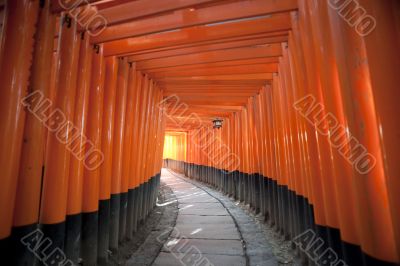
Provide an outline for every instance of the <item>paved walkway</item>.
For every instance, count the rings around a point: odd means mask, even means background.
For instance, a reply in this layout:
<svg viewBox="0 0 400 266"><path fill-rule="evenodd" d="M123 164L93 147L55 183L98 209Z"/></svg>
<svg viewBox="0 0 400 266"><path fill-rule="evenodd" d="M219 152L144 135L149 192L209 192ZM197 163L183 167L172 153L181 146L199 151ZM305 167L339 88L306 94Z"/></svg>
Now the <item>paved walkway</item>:
<svg viewBox="0 0 400 266"><path fill-rule="evenodd" d="M243 210L236 206L234 201L218 192L175 173L163 169L161 180L172 189L176 197L171 201L178 201L178 214L176 224L164 246L153 264L157 266L180 265L188 266L193 265L237 266L258 265L274 266L278 264L272 253L271 249L261 230L255 223Z"/></svg>

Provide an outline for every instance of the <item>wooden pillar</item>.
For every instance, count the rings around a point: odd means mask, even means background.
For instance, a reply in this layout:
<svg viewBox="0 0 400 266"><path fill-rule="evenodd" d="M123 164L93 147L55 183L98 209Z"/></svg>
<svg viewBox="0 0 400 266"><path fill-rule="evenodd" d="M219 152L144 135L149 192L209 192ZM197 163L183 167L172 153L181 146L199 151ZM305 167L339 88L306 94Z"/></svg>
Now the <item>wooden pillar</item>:
<svg viewBox="0 0 400 266"><path fill-rule="evenodd" d="M114 131L112 169L111 194L110 203L110 241L109 245L111 250L114 251L118 250L120 213L121 189L123 150L124 128L126 111L127 81L128 68L129 66L125 58L119 58L118 67L117 87L114 122Z"/></svg>
<svg viewBox="0 0 400 266"><path fill-rule="evenodd" d="M399 84L400 78L397 71L400 67L399 34L400 20L400 2L395 0L385 1L360 0L360 4L366 9L367 14L376 19L376 27L371 34L363 38L367 57L369 64L371 87L373 89L374 103L379 131L379 140L381 147L382 156L384 161L383 165L384 169L390 209L398 258L396 263L400 263L400 225L400 212L399 208L400 196L400 165L398 161L400 149L400 124L397 116L398 104L397 100L400 96Z"/></svg>
<svg viewBox="0 0 400 266"><path fill-rule="evenodd" d="M0 215L2 218L0 222L0 231L1 247L7 248L7 244L4 240L10 236L12 224L18 173L23 135L23 129L25 118L25 113L21 101L28 91L28 80L33 48L35 28L39 6L37 2L27 1L8 1L6 7L6 18L3 36L4 38L3 50L5 51L2 58L0 69L1 73L0 92L2 102L1 106L0 119L2 127L0 138L2 150L0 154L0 165L3 171L2 178L2 184L0 194Z"/></svg>
<svg viewBox="0 0 400 266"><path fill-rule="evenodd" d="M57 60L57 64L55 88L56 92L52 112L44 122L49 130L46 151L45 172L43 182L41 205L40 221L44 235L52 240L55 247L64 248L65 224L67 202L68 182L71 152L66 145L72 141L71 131L74 129L72 123L73 119L76 88L76 82L78 57L79 37L76 31L77 27L76 22L64 14L60 22L59 38L59 54Z"/></svg>
<svg viewBox="0 0 400 266"><path fill-rule="evenodd" d="M19 167L18 179L14 209L14 216L12 234L12 265L33 263L34 259L34 254L21 243L21 238L35 230L37 227L39 213L41 185L44 160L45 138L45 128L42 121L27 109L23 137ZM39 9L39 16L35 39L35 49L33 54L31 72L29 81L31 88L27 93L33 93L39 95L44 98L48 98L49 86L50 67L52 63L53 37L55 26L55 16L51 14L48 1L45 6ZM32 106L30 110L38 108L45 109L49 106L45 104ZM25 94L28 88L24 86L23 93ZM20 59L16 58L13 60L22 60L26 62L27 59ZM13 24L14 27L18 25Z"/></svg>
<svg viewBox="0 0 400 266"><path fill-rule="evenodd" d="M90 44L89 38L86 34L82 33L81 37L80 52L78 66L78 73L76 89L76 96L73 125L75 128L76 135L72 141L68 146L78 156L71 156L69 171L67 209L66 226L65 253L68 258L75 263L78 263L80 257L82 214L82 201L84 166L84 157L86 150L86 137L87 117L89 102L89 91L91 74L92 58L92 47Z"/></svg>
<svg viewBox="0 0 400 266"><path fill-rule="evenodd" d="M143 195L141 213L141 218L143 222L146 217L147 209L147 200L146 202L148 191L148 178L146 175L146 166L148 163L147 158L148 154L149 142L150 127L153 108L152 107L153 97L155 89L154 85L154 81L150 79L149 84L148 90L149 90L146 101L147 102L145 112L145 117L142 123L144 123L144 130L143 141L144 143L143 148L142 159L140 169L140 175L142 183L143 189Z"/></svg>
<svg viewBox="0 0 400 266"><path fill-rule="evenodd" d="M133 208L132 213L132 230L131 234L137 230L138 217L139 201L139 192L138 169L138 148L140 144L141 140L139 139L140 127L140 117L141 109L140 109L142 102L141 97L143 93L142 86L142 82L143 76L140 71L136 71L135 84L135 93L134 116L133 136L132 142L131 151L131 161L129 183L129 189L131 190L131 194L133 194L133 206L128 205L128 207ZM132 204L132 202L129 203ZM129 231L128 234L129 237Z"/></svg>
<svg viewBox="0 0 400 266"><path fill-rule="evenodd" d="M104 160L104 155L101 149L101 140L103 113L104 83L105 75L105 64L103 54L103 45L94 45L94 50L92 54L92 66L89 99L88 120L86 133L89 143L86 147L86 161L84 173L83 186L82 215L82 243L81 256L85 265L97 265L98 222L99 185L100 173L100 167Z"/></svg>
<svg viewBox="0 0 400 266"><path fill-rule="evenodd" d="M395 229L398 230L398 224L393 224L387 179L393 181L394 176L390 175L388 171L389 167L396 167L392 163L388 164L385 157L386 151L382 144L393 145L386 142L383 132L387 132L381 121L388 121L388 125L395 125L392 112L385 112L382 106L390 106L395 109L396 102L390 97L395 97L398 93L397 82L398 76L390 66L387 73L380 69L384 60L379 57L387 55L386 48L380 49L380 42L388 38L392 41L396 33L395 26L387 21L396 22L391 11L393 7L391 1L373 4L369 1L364 1L366 7L375 6L367 11L371 14L377 11L377 28L367 36L363 36L354 28L349 26L333 8L328 9L333 35L336 40L347 43L345 47L335 46L335 55L338 61L338 71L344 110L348 122L346 126L352 137L350 143L345 143L341 153L349 158L353 168L356 201L359 218L357 227L360 233L361 247L365 257L365 265L377 265L381 263L399 263L399 256L395 238ZM386 64L396 66L399 61L395 55L391 53L391 60ZM380 108L378 113L375 95L380 98L377 102ZM397 53L392 44L390 52ZM384 16L381 10L386 10ZM374 59L369 62L370 56ZM399 142L394 141L393 146ZM381 85L386 83L388 87ZM388 100L384 104L383 99ZM383 88L387 92L382 92Z"/></svg>
<svg viewBox="0 0 400 266"><path fill-rule="evenodd" d="M136 65L133 63L129 63L128 86L127 98L125 130L124 135L124 154L122 174L121 191L124 194L125 200L120 200L122 205L123 201L126 206L125 223L125 232L123 236L124 238L126 237L130 239L132 236L132 225L133 223L132 218L134 199L134 194L129 192L130 187L131 165L132 165L131 152L133 140L133 136L135 111L135 104L137 104L136 71Z"/></svg>
<svg viewBox="0 0 400 266"><path fill-rule="evenodd" d="M118 67L118 61L117 57L113 56L105 58L105 75L104 90L103 113L101 148L104 156L104 160L100 170L100 179L99 184L100 188L99 195L99 208L98 243L98 263L103 264L107 263L109 245L110 217L110 203L111 187L113 151L114 127L115 110Z"/></svg>
<svg viewBox="0 0 400 266"><path fill-rule="evenodd" d="M143 187L142 166L144 154L145 141L144 140L146 132L145 130L146 120L146 113L148 106L148 99L147 101L149 95L150 81L146 75L143 77L142 84L141 104L140 106L139 129L139 135L138 139L139 139L138 151L137 172L136 172L138 180L139 191L137 215L139 223L143 218L142 214L143 202Z"/></svg>
<svg viewBox="0 0 400 266"><path fill-rule="evenodd" d="M121 166L120 173L121 177L120 188L120 205L119 228L119 242L123 241L125 237L126 233L126 228L127 206L127 197L128 199L127 190L128 182L127 175L124 174L126 164L126 160L129 159L127 155L130 154L130 147L126 145L128 145L127 137L125 135L127 131L126 129L128 121L128 111L127 113L128 104L132 104L132 98L127 98L132 96L131 91L127 91L131 88L128 87L129 75L129 64L126 58L122 60L123 62L121 76L119 76L119 81L118 86L122 86L126 94L125 110L124 108L123 112L125 112L125 116L124 121L122 125L123 129L122 138L121 158ZM131 110L129 115L131 115Z"/></svg>

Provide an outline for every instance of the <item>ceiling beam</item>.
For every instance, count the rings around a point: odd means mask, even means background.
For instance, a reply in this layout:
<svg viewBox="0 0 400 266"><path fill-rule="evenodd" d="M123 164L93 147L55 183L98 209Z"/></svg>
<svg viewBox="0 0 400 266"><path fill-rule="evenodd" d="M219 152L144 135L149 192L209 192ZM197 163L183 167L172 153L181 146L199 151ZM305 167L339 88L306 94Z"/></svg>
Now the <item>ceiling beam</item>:
<svg viewBox="0 0 400 266"><path fill-rule="evenodd" d="M131 52L130 55L140 55L159 52L166 51L177 50L185 48L192 48L198 46L217 44L224 44L224 43L248 40L253 40L261 38L272 37L280 37L284 36L288 39L288 33L287 29L282 31L278 31L263 33L246 35L242 36L235 36L227 38L200 41L196 41L177 45L173 45L162 47L152 49L140 50L135 52Z"/></svg>
<svg viewBox="0 0 400 266"><path fill-rule="evenodd" d="M195 42L227 38L250 35L254 34L290 30L291 26L290 16L287 14L279 14L268 17L264 17L250 20L234 22L209 26L198 26L180 29L175 31L165 32L120 40L108 42L104 43L104 52L105 56L127 54L137 52L142 50L158 48L191 43Z"/></svg>
<svg viewBox="0 0 400 266"><path fill-rule="evenodd" d="M199 69L219 67L241 66L245 66L258 64L262 64L279 63L279 57L268 57L264 58L256 58L248 59L234 60L217 62L207 63L199 63L188 65L169 67L160 67L149 69L146 70L147 73L152 73L170 71L171 71L194 70Z"/></svg>
<svg viewBox="0 0 400 266"><path fill-rule="evenodd" d="M149 76L155 79L170 77L177 77L200 76L210 76L221 75L228 74L226 75L241 74L268 73L276 73L278 70L278 64L274 63L269 64L262 64L243 66L238 66L216 67L205 68L186 70L174 71L170 71L150 73Z"/></svg>
<svg viewBox="0 0 400 266"><path fill-rule="evenodd" d="M166 96L177 95L178 97L191 96L191 95L195 96L199 95L200 96L221 97L230 96L235 96L248 97L253 96L257 94L257 92L201 92L189 91L187 92L174 93L172 92L165 92L164 95Z"/></svg>
<svg viewBox="0 0 400 266"><path fill-rule="evenodd" d="M157 82L160 88L183 85L184 86L202 85L213 86L221 85L225 86L236 85L244 87L245 86L262 86L270 83L268 79L268 81L262 80L193 80L187 80L183 81L175 81L161 82Z"/></svg>
<svg viewBox="0 0 400 266"><path fill-rule="evenodd" d="M273 57L277 57L281 56L282 52L281 44L266 44L268 45L250 47L229 49L223 50L204 52L194 54L186 55L173 56L164 58L153 59L141 61L137 61L137 68L143 70L154 68L167 67L172 67L186 65L206 63L211 63L225 61L238 60L258 58Z"/></svg>
<svg viewBox="0 0 400 266"><path fill-rule="evenodd" d="M93 36L92 42L97 43L111 41L143 35L155 33L182 28L221 22L271 14L282 12L289 12L297 9L297 0L281 0L277 1L255 0L248 0L224 4L224 2L209 7L191 8L187 8L153 17L145 18L138 20L136 19L141 13L139 9L132 6L139 5L141 1L134 2L125 4L108 9L102 10L99 13L104 16L108 24L104 31L97 36ZM166 0L163 0L154 5L154 1L150 6L147 13L155 12L159 9L166 9L171 6L165 5ZM194 7L189 2L208 2L206 1L194 1L187 0L179 2L185 2L185 7ZM114 23L134 19L136 20L120 24L112 25ZM119 9L117 14L115 9ZM130 11L135 9L135 12Z"/></svg>
<svg viewBox="0 0 400 266"><path fill-rule="evenodd" d="M184 55L192 54L202 52L219 50L235 48L253 46L285 42L289 39L287 35L282 35L278 36L259 38L247 40L243 40L213 44L202 45L185 48L178 49L174 49L163 51L147 53L143 54L133 55L129 57L129 61L139 61L152 59L169 57L173 56Z"/></svg>
<svg viewBox="0 0 400 266"><path fill-rule="evenodd" d="M242 110L242 107L240 106L227 106L229 105L222 106L204 105L189 105L190 108L202 108L224 111L238 111Z"/></svg>
<svg viewBox="0 0 400 266"><path fill-rule="evenodd" d="M58 1L53 0L51 3L52 12L58 12L67 11L88 4L95 6L99 9L99 13L105 18L110 25L119 22L136 19L143 17L176 10L187 7L195 6L222 0L162 0L155 5L153 0L137 0L133 1L119 0L108 1L100 0L82 0L68 1L64 0Z"/></svg>
<svg viewBox="0 0 400 266"><path fill-rule="evenodd" d="M157 17L161 17L165 14L163 13L172 12L179 9L192 8L196 8L202 5L213 3L213 4L224 1L220 0L165 0L154 2L154 0L139 0L135 1L131 1L127 3L118 5L110 8L103 9L99 11L101 15L103 15L108 22L109 25L134 20L152 15L161 14Z"/></svg>
<svg viewBox="0 0 400 266"><path fill-rule="evenodd" d="M162 83L162 82L175 81L213 81L215 80L222 81L226 80L231 81L238 81L259 80L271 80L272 78L272 74L270 73L254 73L256 74L252 74L230 75L226 75L204 76L196 76L174 77L169 77L158 79L156 80L158 81Z"/></svg>

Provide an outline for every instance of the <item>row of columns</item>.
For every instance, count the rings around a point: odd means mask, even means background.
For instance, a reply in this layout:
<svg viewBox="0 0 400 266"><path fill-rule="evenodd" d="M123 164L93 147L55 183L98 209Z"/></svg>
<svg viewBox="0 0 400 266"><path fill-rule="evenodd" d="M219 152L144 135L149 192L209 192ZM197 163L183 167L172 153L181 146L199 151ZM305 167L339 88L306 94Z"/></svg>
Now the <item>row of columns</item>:
<svg viewBox="0 0 400 266"><path fill-rule="evenodd" d="M1 37L1 55L0 59L1 87L1 140L0 164L3 171L0 193L0 247L2 258L6 260L8 265L33 265L37 261L53 265L70 265L81 262L85 265L106 264L109 250L116 253L121 242L132 238L138 227L146 218L150 210L155 206L161 166L165 124L161 106L162 92L151 78L137 70L134 62L128 62L126 57L105 57L102 44L91 44L89 34L78 31L77 22L66 14L61 14L59 26L57 47L54 46L56 15L50 12L49 1L18 1L7 1L4 28Z"/></svg>
<svg viewBox="0 0 400 266"><path fill-rule="evenodd" d="M228 117L220 131L206 128L193 129L188 132L188 158L183 163L168 159L168 166L189 176L211 184L251 206L255 212L261 212L269 223L287 239L292 239L311 228L337 255L338 259L321 247L313 258L306 257L307 247L301 247L304 260L322 262L326 261L351 265L393 265L400 262L399 171L396 160L400 155L399 125L395 110L399 92L399 75L394 71L400 67L400 58L398 48L398 2L365 0L359 1L365 12L376 19L376 28L366 36L346 21L346 1L321 1L299 0L299 12L292 12L292 28L288 43L282 43L283 54L279 60L279 71L275 74L271 83L261 88L258 96L251 97L244 108Z"/></svg>

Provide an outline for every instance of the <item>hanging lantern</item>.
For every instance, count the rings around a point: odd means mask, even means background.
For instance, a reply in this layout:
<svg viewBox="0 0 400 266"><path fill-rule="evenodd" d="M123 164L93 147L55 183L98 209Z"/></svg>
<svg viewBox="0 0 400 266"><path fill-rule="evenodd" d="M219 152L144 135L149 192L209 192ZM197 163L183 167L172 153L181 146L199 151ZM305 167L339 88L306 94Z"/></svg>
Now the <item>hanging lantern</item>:
<svg viewBox="0 0 400 266"><path fill-rule="evenodd" d="M222 127L223 120L219 118L216 118L212 121L214 126L213 125L214 130L215 128L218 129Z"/></svg>

